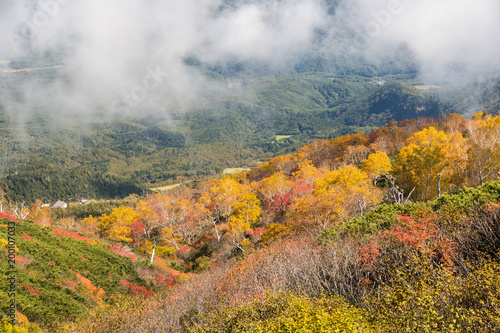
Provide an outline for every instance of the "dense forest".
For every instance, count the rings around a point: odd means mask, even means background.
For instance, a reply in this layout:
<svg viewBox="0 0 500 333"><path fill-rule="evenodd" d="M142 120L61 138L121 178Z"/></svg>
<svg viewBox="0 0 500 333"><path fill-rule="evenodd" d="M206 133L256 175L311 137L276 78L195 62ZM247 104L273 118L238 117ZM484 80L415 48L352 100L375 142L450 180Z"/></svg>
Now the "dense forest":
<svg viewBox="0 0 500 333"><path fill-rule="evenodd" d="M428 117L392 122L368 133L347 134L336 138L317 140L300 148L293 154L274 157L250 170L225 177L190 183L162 194L131 195L122 201L107 201L71 204L65 209L51 209L38 200L29 207L11 206L14 216L2 213L4 228L0 227L1 242L6 246L7 225L15 220L18 228L18 326L11 328L16 332L54 331L59 332L291 332L308 330L318 332L492 332L500 329L499 237L500 185L498 181L500 117L477 112L471 119L452 114L437 118ZM113 263L97 274L94 270L107 261ZM4 251L2 265L6 265L8 255ZM60 301L46 303L47 296Z"/></svg>

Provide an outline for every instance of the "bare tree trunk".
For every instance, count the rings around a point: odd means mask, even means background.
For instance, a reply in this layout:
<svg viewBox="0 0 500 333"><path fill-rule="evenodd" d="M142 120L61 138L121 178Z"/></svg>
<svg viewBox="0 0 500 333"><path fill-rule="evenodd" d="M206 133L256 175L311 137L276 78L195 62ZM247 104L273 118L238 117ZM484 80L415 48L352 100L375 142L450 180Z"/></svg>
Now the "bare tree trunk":
<svg viewBox="0 0 500 333"><path fill-rule="evenodd" d="M415 187L414 187L411 192L410 192L403 205L404 206L406 206L407 203L411 196L411 195L415 189Z"/></svg>
<svg viewBox="0 0 500 333"><path fill-rule="evenodd" d="M216 233L217 241L220 242L221 236L219 233L218 229L217 228L217 221L213 221L212 223L214 227Z"/></svg>
<svg viewBox="0 0 500 333"><path fill-rule="evenodd" d="M439 175L437 187L438 187L438 193L437 197L440 198L441 194L441 182L442 174L444 173L444 169Z"/></svg>
<svg viewBox="0 0 500 333"><path fill-rule="evenodd" d="M12 213L18 218L22 220L23 220L28 216L30 212L29 211L24 205L25 202L21 202L20 207L19 206L18 202L13 210L12 208Z"/></svg>
<svg viewBox="0 0 500 333"><path fill-rule="evenodd" d="M149 253L151 254L150 261L151 265L153 263L154 259L156 244L156 239L154 239L153 242L153 247L151 252Z"/></svg>

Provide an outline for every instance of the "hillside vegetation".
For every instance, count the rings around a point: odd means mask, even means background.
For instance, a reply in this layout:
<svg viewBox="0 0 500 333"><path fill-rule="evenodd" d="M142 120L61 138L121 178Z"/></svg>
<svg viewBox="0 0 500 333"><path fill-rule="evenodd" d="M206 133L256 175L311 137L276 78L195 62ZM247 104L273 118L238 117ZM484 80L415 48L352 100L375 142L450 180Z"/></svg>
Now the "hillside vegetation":
<svg viewBox="0 0 500 333"><path fill-rule="evenodd" d="M27 318L20 326L39 325L42 329L64 332L283 332L310 330L317 332L343 331L348 332L490 332L500 330L500 237L500 184L498 180L500 118L478 112L471 120L455 114L439 118L394 121L368 134L360 133L311 142L290 155L275 157L249 171L176 188L167 194L134 195L121 202L97 202L82 206L76 203L64 210L52 210L36 202L25 212L32 221L19 221L18 244L20 258L29 258L19 269L19 280L28 287L19 287L19 318ZM62 304L74 304L71 308L38 301L54 292ZM32 247L34 239L47 246L48 253L40 246ZM128 292L139 297L110 297ZM90 281L95 289L89 292L84 281ZM111 254L104 243L123 257ZM140 259L134 264L123 256ZM109 262L106 268L99 268L100 262ZM28 305L37 302L37 311ZM128 261L127 269L119 265Z"/></svg>

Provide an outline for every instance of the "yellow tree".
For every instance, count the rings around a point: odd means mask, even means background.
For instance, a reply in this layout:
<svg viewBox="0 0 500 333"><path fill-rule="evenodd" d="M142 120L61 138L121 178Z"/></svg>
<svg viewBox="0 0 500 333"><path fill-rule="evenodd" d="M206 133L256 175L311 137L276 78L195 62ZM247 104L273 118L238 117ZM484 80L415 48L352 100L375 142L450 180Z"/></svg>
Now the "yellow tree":
<svg viewBox="0 0 500 333"><path fill-rule="evenodd" d="M292 211L288 214L288 218L286 224L290 225L302 232L307 231L316 234L340 223L346 218L347 214L343 207L346 198L334 191L326 191L319 194L314 194L310 193L295 199L294 202Z"/></svg>
<svg viewBox="0 0 500 333"><path fill-rule="evenodd" d="M100 236L108 238L119 241L131 242L133 240L129 237L130 233L130 225L137 220L138 220L139 216L132 208L123 206L119 206L121 207L114 208L109 215L104 214L104 215L100 217L98 225L98 231Z"/></svg>
<svg viewBox="0 0 500 333"><path fill-rule="evenodd" d="M99 219L94 217L90 215L84 219L80 222L81 229L80 229L82 233L88 233L96 235L98 233L99 227L98 229Z"/></svg>
<svg viewBox="0 0 500 333"><path fill-rule="evenodd" d="M316 180L313 194L319 196L326 194L331 198L333 194L337 196L338 200L342 203L342 210L338 213L344 220L349 217L359 214L364 215L366 211L380 201L382 192L372 185L368 178L367 174L356 167L351 165L343 167L333 171L329 172L323 177Z"/></svg>
<svg viewBox="0 0 500 333"><path fill-rule="evenodd" d="M430 127L416 133L408 139L408 146L402 148L393 164L393 173L402 187L408 192L414 191L415 198L426 200L441 196L441 188L450 186L450 184L460 185L463 172L466 162L466 154L464 141L460 133L456 133L450 136L442 131L438 131L434 127Z"/></svg>
<svg viewBox="0 0 500 333"><path fill-rule="evenodd" d="M30 210L29 217L31 220L35 220L38 216L39 213L42 208L43 202L40 200L36 200L35 202L30 205Z"/></svg>
<svg viewBox="0 0 500 333"><path fill-rule="evenodd" d="M366 181L368 177L365 173L354 166L345 166L339 169L326 173L323 177L316 179L315 186L314 195L325 193L331 189L338 189L345 190L351 187L356 185L361 184Z"/></svg>
<svg viewBox="0 0 500 333"><path fill-rule="evenodd" d="M211 197L211 201L214 206L215 212L219 219L228 219L232 212L234 204L238 202L238 198L241 193L250 190L248 186L240 184L235 180L230 178L223 178L216 182L215 185L210 188Z"/></svg>
<svg viewBox="0 0 500 333"><path fill-rule="evenodd" d="M34 221L35 223L36 224L42 227L47 227L51 226L53 222L54 214L49 206L45 206L45 207L40 208L37 213L37 216Z"/></svg>
<svg viewBox="0 0 500 333"><path fill-rule="evenodd" d="M144 237L148 240L151 236L152 231L160 225L160 219L157 213L154 209L154 207L149 200L147 201L141 200L137 202L135 209L139 219L143 222L144 226ZM152 198L146 198L151 199Z"/></svg>
<svg viewBox="0 0 500 333"><path fill-rule="evenodd" d="M327 171L327 169L317 168L314 166L310 160L305 160L299 164L299 169L293 175L294 180L302 185L313 185L314 181L318 178L322 177Z"/></svg>
<svg viewBox="0 0 500 333"><path fill-rule="evenodd" d="M172 204L174 208L169 224L164 226L161 234L163 239L173 245L179 250L181 242L189 244L202 234L202 225L200 222L203 218L203 211L196 206L194 202L181 197L180 197L173 201Z"/></svg>
<svg viewBox="0 0 500 333"><path fill-rule="evenodd" d="M270 200L274 198L277 194L281 194L289 192L295 185L293 181L290 181L283 171L281 171L276 173L269 177L262 180L256 184L254 182L253 186L261 197L266 200Z"/></svg>
<svg viewBox="0 0 500 333"><path fill-rule="evenodd" d="M370 182L366 173L353 166L347 166L327 173L322 177L316 179L313 193L294 199L294 208L290 214L287 223L294 225L304 230L312 230L315 232L329 228L342 222L355 215L363 215L367 209L379 202L381 198L381 191L375 188Z"/></svg>
<svg viewBox="0 0 500 333"><path fill-rule="evenodd" d="M370 154L366 160L362 164L363 171L367 174L369 178L375 180L381 175L387 174L392 170L392 166L389 158L387 154L383 152L377 151L377 152Z"/></svg>
<svg viewBox="0 0 500 333"><path fill-rule="evenodd" d="M225 178L221 179L210 181L210 186L208 190L201 193L196 204L196 206L202 213L205 224L213 226L214 228L217 240L220 241L222 236L218 227L222 221L227 221L232 213L234 208L234 204L238 202L241 193L250 191L250 186L239 184L236 180L229 178Z"/></svg>
<svg viewBox="0 0 500 333"><path fill-rule="evenodd" d="M227 231L227 236L230 242L241 250L244 251L244 250L240 243L244 238L246 232L250 229L250 225L258 220L261 213L260 203L255 194L249 191L242 193L238 196L238 201L233 206L233 212L229 219Z"/></svg>
<svg viewBox="0 0 500 333"><path fill-rule="evenodd" d="M467 170L468 180L468 184L472 186L483 185L485 181L495 179L498 175L498 171L500 167L500 116L492 117L483 113L479 113L474 116L474 120L469 120L466 124L469 136L467 140L469 145L467 152L468 156L468 165Z"/></svg>

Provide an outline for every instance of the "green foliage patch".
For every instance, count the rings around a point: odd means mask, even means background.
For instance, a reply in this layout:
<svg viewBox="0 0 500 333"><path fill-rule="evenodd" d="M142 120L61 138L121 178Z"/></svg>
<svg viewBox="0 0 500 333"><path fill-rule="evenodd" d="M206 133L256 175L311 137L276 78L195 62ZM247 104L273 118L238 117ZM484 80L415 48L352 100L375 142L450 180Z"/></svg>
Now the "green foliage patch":
<svg viewBox="0 0 500 333"><path fill-rule="evenodd" d="M113 253L104 244L90 243L84 240L77 240L67 236L55 235L50 228L41 228L32 222L26 221L17 223L16 245L20 251L16 253L17 302L18 310L28 317L30 321L46 325L66 320L71 320L86 312L90 308L107 303L113 303L113 294L125 294L126 290L120 285L121 278L141 286L146 286L146 282L139 277L130 259ZM8 281L3 278L0 282L1 316L7 315ZM6 251L2 251L0 263L0 269L4 272L9 272ZM7 230L0 227L0 239L7 239ZM0 224L7 224L5 219L0 220Z"/></svg>

